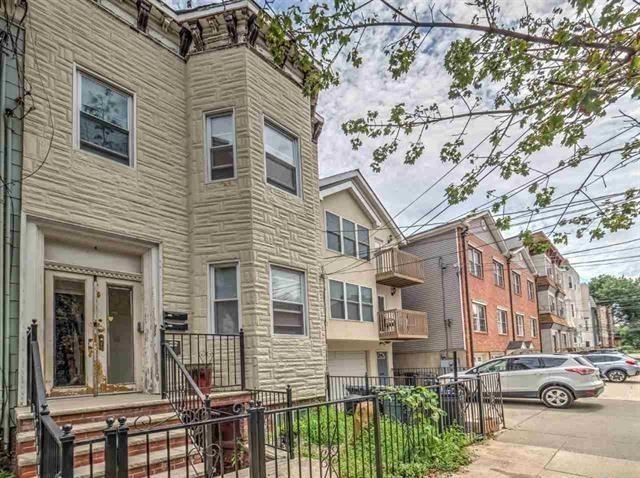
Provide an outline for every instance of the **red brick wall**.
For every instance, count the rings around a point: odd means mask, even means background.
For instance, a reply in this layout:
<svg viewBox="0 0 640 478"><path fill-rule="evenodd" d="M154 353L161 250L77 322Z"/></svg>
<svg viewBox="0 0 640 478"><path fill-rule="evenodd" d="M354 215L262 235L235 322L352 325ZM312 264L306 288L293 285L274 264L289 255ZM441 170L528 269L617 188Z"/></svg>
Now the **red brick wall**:
<svg viewBox="0 0 640 478"><path fill-rule="evenodd" d="M498 331L497 312L498 306L508 310L508 322L510 322L510 308L507 273L507 262L505 257L494 245L486 244L478 237L469 233L467 237L469 245L478 249L482 252L483 272L483 279L473 276L467 266L467 278L469 286L469 298L472 303L476 299L486 305L487 319L487 333L473 331L473 346L474 354L485 353L504 353L511 338L511 323L506 335L500 335ZM494 284L493 263L494 257L504 265L505 287L500 287ZM472 305L470 308L473 314Z"/></svg>

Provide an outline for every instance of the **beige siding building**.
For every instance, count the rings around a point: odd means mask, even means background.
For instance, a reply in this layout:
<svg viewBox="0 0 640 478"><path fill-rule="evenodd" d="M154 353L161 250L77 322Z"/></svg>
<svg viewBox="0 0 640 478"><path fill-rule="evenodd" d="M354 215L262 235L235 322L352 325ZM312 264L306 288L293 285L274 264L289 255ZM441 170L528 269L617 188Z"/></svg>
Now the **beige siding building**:
<svg viewBox="0 0 640 478"><path fill-rule="evenodd" d="M404 285L424 282L424 272L421 259L399 252L398 247L404 240L403 235L359 171L355 170L322 179L320 183L322 218L322 247L324 287L327 333L328 373L333 376L390 376L394 370L392 342L427 338L426 313L403 310L400 290Z"/></svg>
<svg viewBox="0 0 640 478"><path fill-rule="evenodd" d="M26 46L25 77L33 87L34 111L25 118L24 173L35 173L23 183L21 282L21 331L34 320L40 325L47 391L53 395L127 390L159 392L159 331L166 313L187 318L188 332L245 333L247 386L269 388L292 386L297 399L324 395L326 348L320 263L320 205L316 142L319 124L311 100L303 95L299 75L293 65L274 66L260 37L250 36L255 4L244 1L178 14L157 1L141 2L152 7L148 19L135 1L33 0L30 4L30 29ZM21 370L25 372L25 342L21 338ZM20 373L21 401L25 400L25 373ZM104 334L98 345L95 332ZM93 345L105 353L93 354Z"/></svg>

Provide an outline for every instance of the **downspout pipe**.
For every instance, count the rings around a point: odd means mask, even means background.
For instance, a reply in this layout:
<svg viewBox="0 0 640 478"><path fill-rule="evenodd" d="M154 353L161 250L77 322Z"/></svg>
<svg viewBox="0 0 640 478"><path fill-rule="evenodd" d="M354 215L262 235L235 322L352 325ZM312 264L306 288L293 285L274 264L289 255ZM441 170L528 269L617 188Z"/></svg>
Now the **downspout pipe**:
<svg viewBox="0 0 640 478"><path fill-rule="evenodd" d="M445 340L445 356L448 361L449 359L449 341L448 320L446 316L446 304L445 291L444 274L447 268L442 257L439 257L439 264L441 280L441 287L442 309L442 315L444 328Z"/></svg>
<svg viewBox="0 0 640 478"><path fill-rule="evenodd" d="M510 309L511 323L511 332L512 340L515 341L516 339L515 315L514 311L513 298L513 292L511 280L511 264L512 254L506 255L507 273L507 279Z"/></svg>
<svg viewBox="0 0 640 478"><path fill-rule="evenodd" d="M465 223L463 228L460 232L460 237L462 244L462 262L461 266L462 274L462 282L464 286L464 294L465 308L464 312L466 316L466 320L468 335L467 366L474 367L474 353L473 332L472 317L471 304L469 292L468 269L467 251L468 247L467 236L470 227Z"/></svg>

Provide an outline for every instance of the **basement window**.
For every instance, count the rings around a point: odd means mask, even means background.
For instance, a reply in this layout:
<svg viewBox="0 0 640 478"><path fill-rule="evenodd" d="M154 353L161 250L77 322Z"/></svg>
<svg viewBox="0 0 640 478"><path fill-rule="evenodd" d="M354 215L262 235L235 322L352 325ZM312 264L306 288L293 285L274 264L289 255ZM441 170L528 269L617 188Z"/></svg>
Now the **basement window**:
<svg viewBox="0 0 640 478"><path fill-rule="evenodd" d="M133 166L133 160L133 96L125 91L78 70L77 77L76 122L77 126L76 137L76 145L79 149L91 152L128 166Z"/></svg>

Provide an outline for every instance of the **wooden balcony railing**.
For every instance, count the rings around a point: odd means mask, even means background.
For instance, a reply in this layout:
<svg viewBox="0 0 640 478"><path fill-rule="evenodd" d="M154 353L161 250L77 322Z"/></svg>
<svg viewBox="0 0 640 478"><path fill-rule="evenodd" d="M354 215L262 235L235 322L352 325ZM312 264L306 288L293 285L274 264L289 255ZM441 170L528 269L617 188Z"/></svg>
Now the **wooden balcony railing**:
<svg viewBox="0 0 640 478"><path fill-rule="evenodd" d="M427 316L425 312L401 309L393 309L379 312L379 334L381 339L392 340L426 339L428 337Z"/></svg>
<svg viewBox="0 0 640 478"><path fill-rule="evenodd" d="M376 256L376 266L377 270L376 279L378 283L394 287L402 287L424 283L425 278L424 263L421 257L402 251L396 248L390 248L379 252Z"/></svg>

